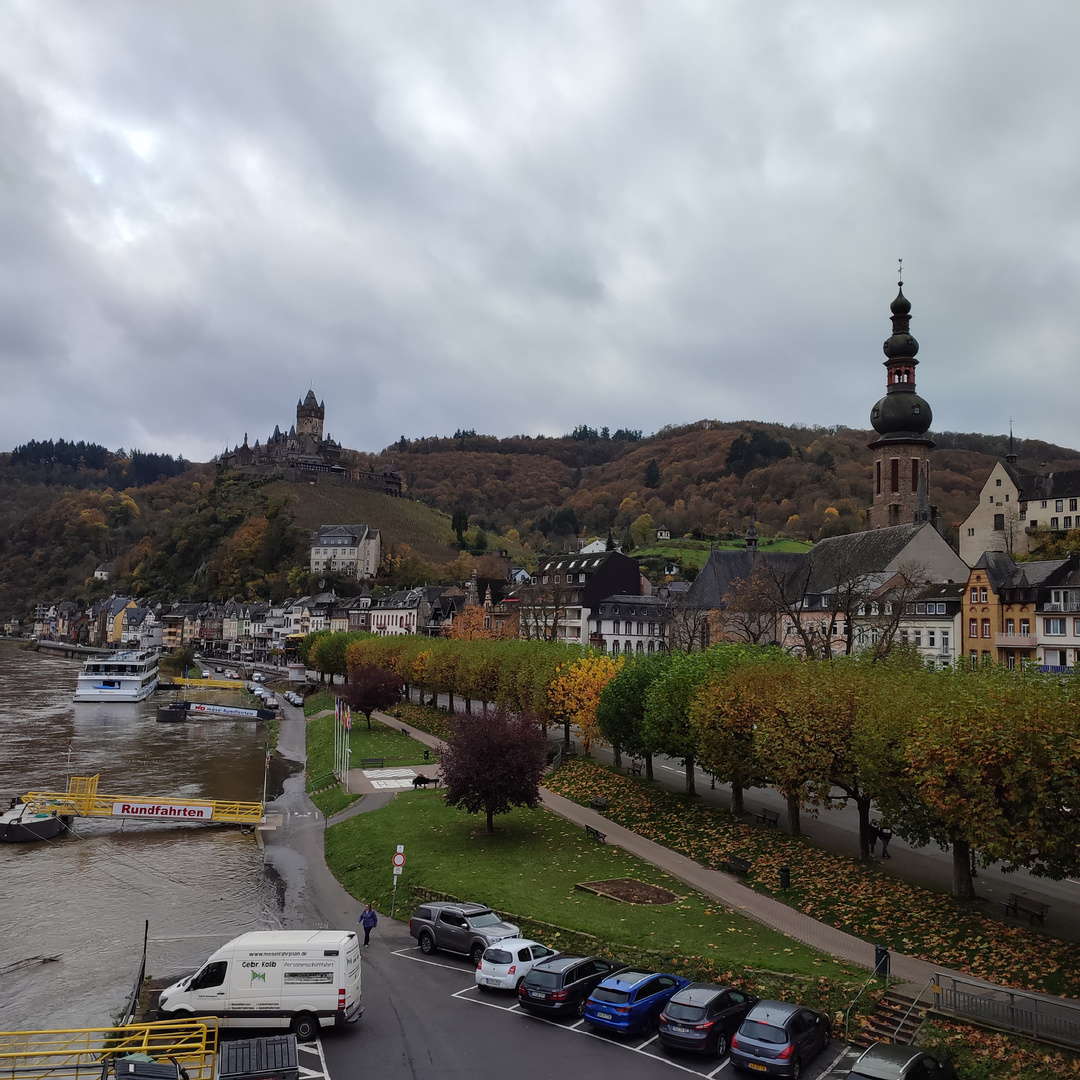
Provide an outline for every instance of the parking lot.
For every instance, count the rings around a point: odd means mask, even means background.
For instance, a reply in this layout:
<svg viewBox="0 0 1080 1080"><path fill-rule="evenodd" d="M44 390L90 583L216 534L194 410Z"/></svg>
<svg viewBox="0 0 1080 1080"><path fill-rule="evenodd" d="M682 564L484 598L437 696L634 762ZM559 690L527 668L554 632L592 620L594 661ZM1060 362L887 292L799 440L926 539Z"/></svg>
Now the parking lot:
<svg viewBox="0 0 1080 1080"><path fill-rule="evenodd" d="M549 1044L545 1055L549 1066L565 1055L568 1062L579 1058L579 1052L571 1040L586 1040L612 1056L611 1063L622 1076L674 1076L679 1073L707 1078L739 1076L727 1057L697 1059L691 1055L668 1054L657 1037L621 1039L596 1030L582 1020L571 1022L538 1017L522 1009L513 993L502 991L481 991L476 985L472 967L465 960L441 953L425 957L416 946L393 950L392 957L402 962L420 965L431 969L432 980L452 1002L484 1011L492 1040L516 1042L522 1029L547 1028ZM847 1047L835 1039L828 1049L812 1061L804 1073L805 1080L822 1080L830 1074ZM519 1072L529 1072L527 1062ZM502 1031L495 1025L507 1025Z"/></svg>

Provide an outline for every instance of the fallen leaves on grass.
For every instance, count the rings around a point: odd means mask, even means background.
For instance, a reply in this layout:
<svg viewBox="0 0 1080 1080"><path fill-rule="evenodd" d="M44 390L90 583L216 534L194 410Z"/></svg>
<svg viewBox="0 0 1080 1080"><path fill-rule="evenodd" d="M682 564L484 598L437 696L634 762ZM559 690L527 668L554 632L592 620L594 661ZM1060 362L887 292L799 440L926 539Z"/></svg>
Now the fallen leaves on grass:
<svg viewBox="0 0 1080 1080"><path fill-rule="evenodd" d="M748 884L828 924L910 955L1003 985L1076 996L1080 993L1080 944L1037 934L1021 926L1009 926L959 905L950 898L883 874L875 867L822 850L774 830L767 832L745 824L735 815L584 760L570 759L544 782L549 789L586 807L598 796L609 802L605 816L643 836L666 845L709 867L719 868L726 853L742 856L753 864ZM786 894L779 891L779 867L790 867L792 887Z"/></svg>

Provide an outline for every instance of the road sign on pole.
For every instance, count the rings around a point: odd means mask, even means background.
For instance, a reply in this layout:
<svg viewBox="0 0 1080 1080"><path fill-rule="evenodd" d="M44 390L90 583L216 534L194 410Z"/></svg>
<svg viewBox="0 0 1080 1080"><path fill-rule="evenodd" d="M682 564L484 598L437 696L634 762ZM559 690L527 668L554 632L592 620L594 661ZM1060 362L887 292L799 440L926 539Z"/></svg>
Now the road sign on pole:
<svg viewBox="0 0 1080 1080"><path fill-rule="evenodd" d="M403 867L406 861L405 855L399 851L393 857L392 862L395 869Z"/></svg>

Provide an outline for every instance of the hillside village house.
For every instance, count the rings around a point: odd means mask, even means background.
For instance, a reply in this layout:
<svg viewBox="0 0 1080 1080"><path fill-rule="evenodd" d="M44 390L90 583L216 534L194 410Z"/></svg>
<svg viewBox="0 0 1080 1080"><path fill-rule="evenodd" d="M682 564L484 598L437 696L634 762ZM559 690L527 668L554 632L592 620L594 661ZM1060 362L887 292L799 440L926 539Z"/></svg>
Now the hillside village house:
<svg viewBox="0 0 1080 1080"><path fill-rule="evenodd" d="M614 656L650 655L666 650L671 601L659 595L615 594L601 600L592 616L589 644Z"/></svg>
<svg viewBox="0 0 1080 1080"><path fill-rule="evenodd" d="M381 559L381 539L379 531L362 525L324 525L312 534L309 542L310 570L311 574L331 574L362 579L374 577L378 571Z"/></svg>
<svg viewBox="0 0 1080 1080"><path fill-rule="evenodd" d="M902 643L910 645L918 651L929 668L944 668L952 666L962 654L963 599L967 586L965 581L930 586L913 601L909 602L905 613L899 624L899 638Z"/></svg>
<svg viewBox="0 0 1080 1080"><path fill-rule="evenodd" d="M1033 535L1037 532L1063 533L1080 527L1080 470L1040 473L1020 468L1017 463L1017 456L1011 447L1005 461L995 464L980 493L979 501L960 527L960 554L971 565L975 565L983 552L1028 553L1031 549Z"/></svg>

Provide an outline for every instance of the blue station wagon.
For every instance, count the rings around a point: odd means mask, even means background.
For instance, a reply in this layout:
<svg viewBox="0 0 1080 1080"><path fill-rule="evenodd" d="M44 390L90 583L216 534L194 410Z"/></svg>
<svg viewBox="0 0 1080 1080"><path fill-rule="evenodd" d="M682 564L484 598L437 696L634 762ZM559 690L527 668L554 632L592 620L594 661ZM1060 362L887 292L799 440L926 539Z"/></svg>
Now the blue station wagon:
<svg viewBox="0 0 1080 1080"><path fill-rule="evenodd" d="M656 1029L660 1012L671 997L691 982L688 978L670 974L645 972L629 970L607 978L600 982L586 1002L584 1018L590 1025L619 1034L649 1034Z"/></svg>

